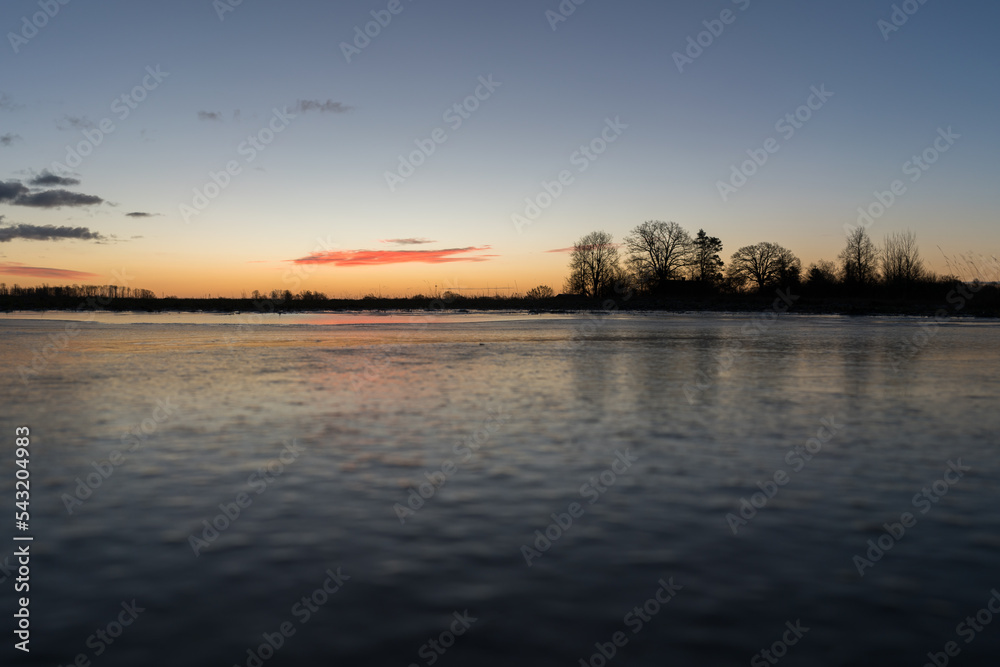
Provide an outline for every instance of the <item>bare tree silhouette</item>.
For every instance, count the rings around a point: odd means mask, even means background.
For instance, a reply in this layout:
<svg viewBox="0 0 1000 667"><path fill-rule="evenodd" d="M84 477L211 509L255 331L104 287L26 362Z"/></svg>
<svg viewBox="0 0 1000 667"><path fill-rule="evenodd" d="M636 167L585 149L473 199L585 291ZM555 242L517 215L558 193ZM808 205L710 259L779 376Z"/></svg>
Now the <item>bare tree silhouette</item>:
<svg viewBox="0 0 1000 667"><path fill-rule="evenodd" d="M531 289L526 293L526 297L530 299L543 299L555 296L554 290L549 285L540 285Z"/></svg>
<svg viewBox="0 0 1000 667"><path fill-rule="evenodd" d="M916 242L916 235L911 231L888 234L884 241L880 257L883 280L888 285L908 285L916 282L926 275Z"/></svg>
<svg viewBox="0 0 1000 667"><path fill-rule="evenodd" d="M570 275L567 280L566 291L590 297L602 296L609 293L620 274L619 252L611 234L603 231L596 231L582 237L574 246L570 260Z"/></svg>
<svg viewBox="0 0 1000 667"><path fill-rule="evenodd" d="M850 287L866 287L875 284L878 279L879 254L874 244L869 237L865 228L860 227L848 235L846 245L837 258L841 261L844 283Z"/></svg>
<svg viewBox="0 0 1000 667"><path fill-rule="evenodd" d="M680 277L682 270L691 265L694 257L694 247L689 233L676 222L646 221L633 229L625 239L625 245L629 254L627 261L637 282L653 289L661 287L668 281Z"/></svg>
<svg viewBox="0 0 1000 667"><path fill-rule="evenodd" d="M734 253L727 271L727 278L738 288L745 288L748 283L753 285L760 291L770 286L796 283L800 281L801 269L800 260L789 250L775 243L762 242L754 245L742 247Z"/></svg>

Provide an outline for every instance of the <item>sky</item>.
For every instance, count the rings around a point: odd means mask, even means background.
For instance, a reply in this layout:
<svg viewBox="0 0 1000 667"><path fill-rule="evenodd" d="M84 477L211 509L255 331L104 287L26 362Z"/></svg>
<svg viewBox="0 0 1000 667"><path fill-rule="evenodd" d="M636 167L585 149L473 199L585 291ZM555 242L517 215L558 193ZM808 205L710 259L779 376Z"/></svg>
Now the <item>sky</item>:
<svg viewBox="0 0 1000 667"><path fill-rule="evenodd" d="M178 296L236 296L254 290L322 291L331 296L404 295L450 290L474 293L521 291L544 283L560 291L568 272L566 248L590 231L607 230L619 241L643 220L673 221L722 239L725 259L740 247L766 240L782 244L808 263L837 257L848 227L862 221L877 242L890 232L914 230L928 267L945 274L944 255L1000 253L998 172L1000 100L998 82L1000 5L994 2L941 0L805 2L750 0L623 1L293 0L198 0L152 1L5 0L0 12L0 282L24 284L118 284Z"/></svg>

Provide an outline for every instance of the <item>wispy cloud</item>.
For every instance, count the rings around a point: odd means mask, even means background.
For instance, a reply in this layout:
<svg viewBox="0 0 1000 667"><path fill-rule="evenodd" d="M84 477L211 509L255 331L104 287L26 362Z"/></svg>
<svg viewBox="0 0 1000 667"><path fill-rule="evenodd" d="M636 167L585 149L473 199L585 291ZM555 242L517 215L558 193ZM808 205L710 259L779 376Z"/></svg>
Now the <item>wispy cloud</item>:
<svg viewBox="0 0 1000 667"><path fill-rule="evenodd" d="M127 217L138 218L154 217L155 216L162 215L157 213L141 212L137 211L135 212L130 212L125 214Z"/></svg>
<svg viewBox="0 0 1000 667"><path fill-rule="evenodd" d="M427 263L434 264L456 262L481 262L497 256L492 254L470 254L491 250L489 246L434 250L388 250L384 251L366 250L352 250L319 252L291 261L297 264L333 264L337 266L373 266L406 263Z"/></svg>
<svg viewBox="0 0 1000 667"><path fill-rule="evenodd" d="M8 93L0 92L0 110L8 111L13 109L18 108L19 105L15 103Z"/></svg>
<svg viewBox="0 0 1000 667"><path fill-rule="evenodd" d="M15 275L42 278L65 279L88 279L101 277L99 274L64 269L41 267L26 266L21 263L11 262L9 263L0 263L0 274Z"/></svg>
<svg viewBox="0 0 1000 667"><path fill-rule="evenodd" d="M29 184L35 186L72 186L80 184L80 180L73 178L63 177L53 174L47 170L43 170L40 174L29 181Z"/></svg>
<svg viewBox="0 0 1000 667"><path fill-rule="evenodd" d="M351 110L353 107L331 100L322 101L318 100L303 100L299 99L293 106L293 111L300 113L305 113L311 111L318 111L322 113L342 113Z"/></svg>
<svg viewBox="0 0 1000 667"><path fill-rule="evenodd" d="M7 133L0 136L0 145L4 146L8 146L12 145L16 141L23 139L19 134L13 133Z"/></svg>
<svg viewBox="0 0 1000 667"><path fill-rule="evenodd" d="M569 247L547 250L543 252L550 253L564 253L573 252L576 248L576 246L571 246ZM612 243L608 246L616 247L620 247L623 245L619 243ZM598 246L580 246L581 248L586 249L592 249Z"/></svg>
<svg viewBox="0 0 1000 667"><path fill-rule="evenodd" d="M61 130L78 129L76 130L92 129L97 126L90 119L85 116L73 116L67 115L57 121L57 128Z"/></svg>
<svg viewBox="0 0 1000 667"><path fill-rule="evenodd" d="M16 224L14 225L0 227L0 243L7 242L17 239L35 240L39 241L72 239L101 241L105 238L100 234L92 231L86 227L77 227L46 225Z"/></svg>
<svg viewBox="0 0 1000 667"><path fill-rule="evenodd" d="M383 239L379 241L382 243L389 243L401 245L414 245L434 243L437 241L424 238L400 238L396 239Z"/></svg>
<svg viewBox="0 0 1000 667"><path fill-rule="evenodd" d="M223 120L222 112L208 111L198 111L197 116L199 120L208 121L219 121Z"/></svg>

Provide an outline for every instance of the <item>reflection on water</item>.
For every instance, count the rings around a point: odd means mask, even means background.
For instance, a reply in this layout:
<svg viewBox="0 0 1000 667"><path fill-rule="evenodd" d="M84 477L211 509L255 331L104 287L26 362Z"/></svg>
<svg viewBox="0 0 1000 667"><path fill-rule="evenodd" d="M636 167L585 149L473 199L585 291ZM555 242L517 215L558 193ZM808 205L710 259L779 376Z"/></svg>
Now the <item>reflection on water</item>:
<svg viewBox="0 0 1000 667"><path fill-rule="evenodd" d="M789 624L808 628L781 660L788 665L922 664L950 640L960 643L962 665L991 664L1000 649L1000 634L988 626L967 644L955 626L985 606L997 586L1000 542L996 323L970 321L942 324L931 343L893 369L893 348L918 328L917 320L786 316L760 335L745 335L737 316L578 316L480 315L390 316L300 315L275 325L219 323L220 315L103 316L58 344L67 323L50 313L47 319L0 317L4 382L0 423L5 439L22 423L32 428L32 617L36 640L28 664L68 664L80 652L101 665L165 664L244 665L280 646L264 664L508 665L601 664L601 647L622 665L743 664L781 640ZM917 521L860 575L855 561L906 511ZM913 500L959 458L970 470L923 514ZM830 418L844 425L800 467L794 457ZM144 610L110 643L88 637L114 622L132 601ZM728 518L757 493L772 496L733 534ZM600 477L625 452L636 460L626 472ZM9 579L2 586L5 609L14 607ZM542 554L526 565L522 546Z"/></svg>

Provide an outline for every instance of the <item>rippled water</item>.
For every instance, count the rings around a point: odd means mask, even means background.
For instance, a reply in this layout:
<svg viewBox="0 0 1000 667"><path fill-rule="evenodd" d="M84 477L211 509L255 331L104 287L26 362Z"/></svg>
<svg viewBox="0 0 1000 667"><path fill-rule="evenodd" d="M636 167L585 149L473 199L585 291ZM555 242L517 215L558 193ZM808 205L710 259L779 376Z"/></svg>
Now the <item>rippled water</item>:
<svg viewBox="0 0 1000 667"><path fill-rule="evenodd" d="M262 664L427 665L602 665L601 647L620 665L768 664L762 649L789 665L921 665L954 640L961 665L994 665L1000 652L1000 620L975 632L959 624L985 607L1000 584L999 324L957 320L928 328L921 320L788 316L747 329L748 316L449 315L430 318L312 315L240 325L238 316L107 316L72 326L52 315L0 318L2 470L13 471L13 428L27 424L32 436L31 659L10 649L10 612L4 611L5 664L69 664L80 653L100 665L254 665L266 632L280 648ZM885 532L907 511L914 521L897 540ZM861 559L879 538L889 549L866 566ZM13 610L12 578L0 584L3 609ZM116 633L119 616L131 623L117 638L99 639L96 630ZM12 474L7 473L2 497L12 505Z"/></svg>

